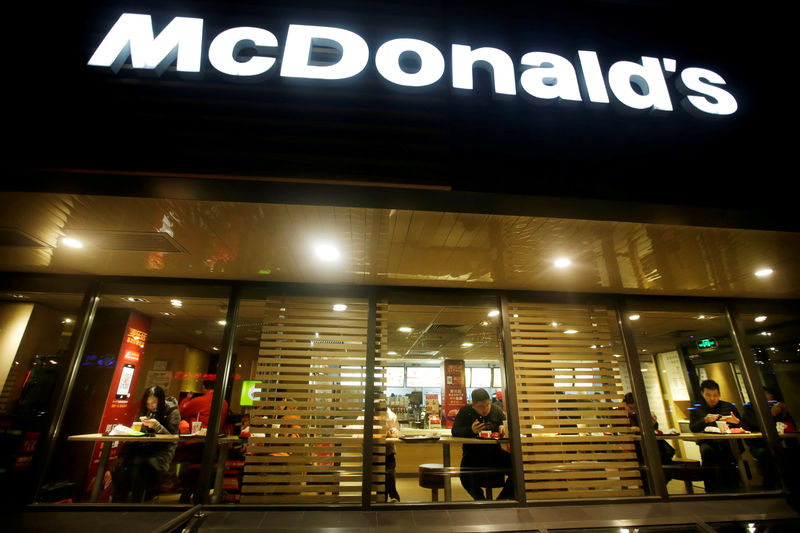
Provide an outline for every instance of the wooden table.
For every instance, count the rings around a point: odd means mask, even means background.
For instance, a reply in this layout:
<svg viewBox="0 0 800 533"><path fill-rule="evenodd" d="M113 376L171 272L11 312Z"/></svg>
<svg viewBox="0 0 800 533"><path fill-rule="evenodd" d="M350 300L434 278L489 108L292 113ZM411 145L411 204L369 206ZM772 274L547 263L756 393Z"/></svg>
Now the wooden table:
<svg viewBox="0 0 800 533"><path fill-rule="evenodd" d="M430 440L406 440L399 438L387 438L385 442L389 443L414 445L415 444L434 444L438 443L442 445L443 471L444 471L443 480L445 501L452 501L451 475L454 471L451 468L451 459L450 446L454 444L467 444L490 445L505 444L509 442L509 439L494 439L464 438L448 436L441 436L438 441Z"/></svg>
<svg viewBox="0 0 800 533"><path fill-rule="evenodd" d="M77 442L102 442L101 454L90 494L89 500L92 504L97 502L102 488L102 484L113 442L135 442L158 443L201 442L205 441L206 436L186 436L157 434L151 437L140 436L104 435L100 433L67 436L67 440ZM239 441L238 437L232 436L218 437L218 446L222 446L217 463L214 491L212 498L212 503L217 503L221 491L225 463L228 451L228 444Z"/></svg>
<svg viewBox="0 0 800 533"><path fill-rule="evenodd" d="M759 432L747 433L703 433L691 433L669 434L656 435L657 439L665 440L668 439L683 440L695 442L705 440L725 440L729 442L732 452L737 464L737 467L743 487L746 491L750 491L750 483L741 453L737 444L738 440L759 439L763 438L763 434Z"/></svg>

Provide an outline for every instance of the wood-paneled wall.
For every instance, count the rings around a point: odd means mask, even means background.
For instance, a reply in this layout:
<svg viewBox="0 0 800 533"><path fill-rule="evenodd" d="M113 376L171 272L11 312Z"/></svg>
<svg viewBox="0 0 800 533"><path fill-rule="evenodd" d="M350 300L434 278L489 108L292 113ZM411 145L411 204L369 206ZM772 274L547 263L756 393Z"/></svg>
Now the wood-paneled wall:
<svg viewBox="0 0 800 533"><path fill-rule="evenodd" d="M621 347L614 339L615 317L613 310L595 307L512 302L510 306L511 337L518 401L518 411L526 494L528 500L630 496L643 494L642 481L629 422L621 401L624 395L619 368L623 363Z"/></svg>

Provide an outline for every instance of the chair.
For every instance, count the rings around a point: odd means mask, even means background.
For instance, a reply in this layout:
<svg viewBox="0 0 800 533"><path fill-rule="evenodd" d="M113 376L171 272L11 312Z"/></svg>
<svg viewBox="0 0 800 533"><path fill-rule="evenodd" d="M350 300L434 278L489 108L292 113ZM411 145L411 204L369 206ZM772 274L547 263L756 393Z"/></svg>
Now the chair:
<svg viewBox="0 0 800 533"><path fill-rule="evenodd" d="M444 489L444 469L443 464L429 463L419 465L418 469L419 475L419 487L428 488L432 490L432 502L438 502L438 489Z"/></svg>
<svg viewBox="0 0 800 533"><path fill-rule="evenodd" d="M706 476L706 472L700 465L700 461L694 459L682 458L672 458L673 464L665 465L663 467L665 475L670 479L682 480L684 482L687 494L694 494L692 481L705 481Z"/></svg>

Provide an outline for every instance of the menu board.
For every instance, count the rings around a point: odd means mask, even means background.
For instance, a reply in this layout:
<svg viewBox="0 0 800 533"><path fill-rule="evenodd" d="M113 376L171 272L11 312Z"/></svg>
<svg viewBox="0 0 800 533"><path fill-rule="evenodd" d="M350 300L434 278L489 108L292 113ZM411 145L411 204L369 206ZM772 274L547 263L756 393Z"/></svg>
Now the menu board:
<svg viewBox="0 0 800 533"><path fill-rule="evenodd" d="M408 367L406 370L406 386L412 388L437 387L437 388L441 386L441 371L439 367Z"/></svg>
<svg viewBox="0 0 800 533"><path fill-rule="evenodd" d="M471 378L470 385L472 388L481 387L490 387L492 379L492 368L471 368Z"/></svg>
<svg viewBox="0 0 800 533"><path fill-rule="evenodd" d="M674 401L688 401L690 398L680 357L677 351L672 351L658 354L659 362L668 383L671 399Z"/></svg>
<svg viewBox="0 0 800 533"><path fill-rule="evenodd" d="M385 367L384 371L385 379L385 387L404 387L405 369L404 367Z"/></svg>
<svg viewBox="0 0 800 533"><path fill-rule="evenodd" d="M494 368L493 370L493 374L492 387L497 388L501 388L503 387L502 378L502 373L500 368Z"/></svg>

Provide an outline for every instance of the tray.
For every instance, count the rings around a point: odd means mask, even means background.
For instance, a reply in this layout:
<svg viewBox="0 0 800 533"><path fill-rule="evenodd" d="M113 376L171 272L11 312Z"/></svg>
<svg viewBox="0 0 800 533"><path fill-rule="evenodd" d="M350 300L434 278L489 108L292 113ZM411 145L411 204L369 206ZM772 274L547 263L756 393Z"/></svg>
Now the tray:
<svg viewBox="0 0 800 533"><path fill-rule="evenodd" d="M402 436L398 438L401 440L407 442L435 442L441 439L437 436L430 436L420 435L418 436Z"/></svg>

